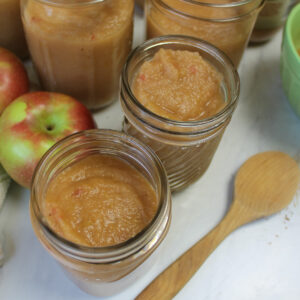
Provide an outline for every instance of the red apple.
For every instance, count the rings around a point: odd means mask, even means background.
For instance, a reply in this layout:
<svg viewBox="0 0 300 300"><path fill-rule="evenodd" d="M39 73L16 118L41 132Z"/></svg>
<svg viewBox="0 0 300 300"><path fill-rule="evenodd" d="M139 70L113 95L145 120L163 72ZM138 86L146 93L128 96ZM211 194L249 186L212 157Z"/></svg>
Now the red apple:
<svg viewBox="0 0 300 300"><path fill-rule="evenodd" d="M12 102L7 106L0 118L0 162L9 175L18 183L23 186L28 188L30 186L33 173L36 166L41 157L51 146L64 137L76 132L83 130L95 128L95 123L91 114L85 106L76 100L68 96L62 94L46 92L31 92L23 95Z"/></svg>
<svg viewBox="0 0 300 300"><path fill-rule="evenodd" d="M0 47L0 115L8 104L15 99L25 93L29 92L29 82L27 74L25 69L21 61L11 52L5 49Z"/></svg>

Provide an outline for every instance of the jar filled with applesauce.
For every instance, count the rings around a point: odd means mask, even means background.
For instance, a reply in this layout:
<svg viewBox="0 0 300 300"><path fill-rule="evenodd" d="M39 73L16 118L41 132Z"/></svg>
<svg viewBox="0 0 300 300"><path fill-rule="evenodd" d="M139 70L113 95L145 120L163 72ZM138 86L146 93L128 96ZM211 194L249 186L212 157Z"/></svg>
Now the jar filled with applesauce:
<svg viewBox="0 0 300 300"><path fill-rule="evenodd" d="M154 150L165 166L172 191L183 189L201 177L209 166L224 132L230 120L239 96L239 77L231 61L225 54L209 43L195 38L182 36L163 36L148 41L136 48L130 55L123 69L121 80L121 104L125 115L123 130L148 145ZM181 59L191 56L191 63L187 61L186 76L181 76L174 54L167 55L170 50L181 51ZM201 118L202 114L201 110L204 106L203 115L206 106L214 103L216 97L221 97L222 105L219 111L207 117ZM136 82L142 82L143 86L142 93L149 93L146 101L150 106L146 107L136 95L133 89ZM194 60L198 60L200 55L205 62L210 65L209 73L194 64ZM145 74L139 73L143 66L157 60L157 64ZM187 114L193 115L195 110L200 112L197 116L186 120L180 117ZM202 103L202 97L211 97L206 103ZM165 54L158 59L157 55L162 49ZM195 82L191 81L198 73L200 77ZM171 94L164 86L165 82L171 89ZM215 79L212 71L219 74ZM156 84L150 81L159 78ZM166 114L161 115L163 106ZM174 115L180 118L167 117ZM190 102L184 102L185 97ZM153 103L153 99L157 100L157 103ZM177 83L172 83L174 78ZM175 85L180 85L179 90ZM209 83L205 80L209 77ZM205 90L201 91L204 85Z"/></svg>
<svg viewBox="0 0 300 300"><path fill-rule="evenodd" d="M72 0L68 1L60 0L21 0L22 14L22 19L31 56L42 86L46 90L64 93L72 96L80 101L90 109L97 109L107 106L118 98L120 72L128 54L131 49L133 29L134 0Z"/></svg>
<svg viewBox="0 0 300 300"><path fill-rule="evenodd" d="M166 235L170 224L171 216L171 204L170 191L165 171L159 159L152 150L135 139L123 133L111 130L89 130L74 134L62 140L55 145L43 156L34 174L31 190L30 211L33 228L38 239L46 249L60 264L67 275L83 290L95 296L108 296L119 292L142 276L151 266L155 260L155 251ZM148 221L140 231L136 230L141 218L147 217ZM129 233L132 229L138 231L127 240ZM154 200L153 204L144 202L151 196Z"/></svg>
<svg viewBox="0 0 300 300"><path fill-rule="evenodd" d="M159 36L171 34L176 34L192 36L205 40L219 48L229 56L237 68L239 64L249 39L258 14L265 0L204 0L200 1L188 0L147 0L146 4L147 34L148 39Z"/></svg>
<svg viewBox="0 0 300 300"><path fill-rule="evenodd" d="M27 47L21 19L20 6L20 0L0 0L0 46L5 48L11 51L16 54L19 58L24 59L28 57L28 51Z"/></svg>
<svg viewBox="0 0 300 300"><path fill-rule="evenodd" d="M283 25L289 12L289 8L292 4L293 0L266 0L265 4L263 8L259 14L253 31L250 40L251 43L261 43L270 40Z"/></svg>

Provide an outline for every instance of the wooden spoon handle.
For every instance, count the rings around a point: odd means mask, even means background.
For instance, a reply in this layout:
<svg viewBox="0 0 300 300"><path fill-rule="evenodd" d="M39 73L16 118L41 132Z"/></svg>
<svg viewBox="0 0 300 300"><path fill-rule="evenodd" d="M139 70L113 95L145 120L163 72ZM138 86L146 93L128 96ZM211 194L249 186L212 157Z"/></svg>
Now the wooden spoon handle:
<svg viewBox="0 0 300 300"><path fill-rule="evenodd" d="M163 300L166 299L172 299L189 280L204 262L206 259L223 240L231 232L241 225L242 225L256 218L244 213L244 208L237 203L235 203L222 221L215 228L182 255L149 284L137 297L138 300L157 299Z"/></svg>

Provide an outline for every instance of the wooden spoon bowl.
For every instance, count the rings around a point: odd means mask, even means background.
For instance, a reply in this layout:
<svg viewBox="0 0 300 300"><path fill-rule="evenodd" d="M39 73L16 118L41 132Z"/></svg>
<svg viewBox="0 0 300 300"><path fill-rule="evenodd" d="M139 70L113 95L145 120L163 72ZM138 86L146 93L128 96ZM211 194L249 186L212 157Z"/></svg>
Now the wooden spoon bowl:
<svg viewBox="0 0 300 300"><path fill-rule="evenodd" d="M246 161L242 166L238 172L235 181L235 201L240 203L245 207L256 212L258 217L270 215L280 211L290 203L294 196L298 187L299 181L299 168L296 162L291 157L284 153L283 152L272 152L266 152L257 154Z"/></svg>
<svg viewBox="0 0 300 300"><path fill-rule="evenodd" d="M200 267L206 259L221 242L224 238L241 225L262 217L271 215L278 212L287 206L293 198L297 190L300 179L300 171L296 162L289 156L283 152L270 151L255 155L246 161L239 170L235 179L235 191L233 203L229 211L222 221L211 231L203 238L181 256L155 279L136 299L172 299Z"/></svg>

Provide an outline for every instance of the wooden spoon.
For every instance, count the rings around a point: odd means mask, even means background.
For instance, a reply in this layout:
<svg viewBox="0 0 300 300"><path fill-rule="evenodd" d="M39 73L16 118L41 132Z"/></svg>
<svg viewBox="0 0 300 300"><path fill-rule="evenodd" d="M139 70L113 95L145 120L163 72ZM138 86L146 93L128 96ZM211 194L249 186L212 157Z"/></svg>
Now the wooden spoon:
<svg viewBox="0 0 300 300"><path fill-rule="evenodd" d="M188 281L213 251L227 235L240 226L256 219L276 213L286 207L292 200L298 188L300 177L300 171L296 162L289 156L281 152L272 151L256 154L244 163L236 175L234 200L229 211L223 220L211 231L181 256L146 287L136 299L172 299L178 292Z"/></svg>

